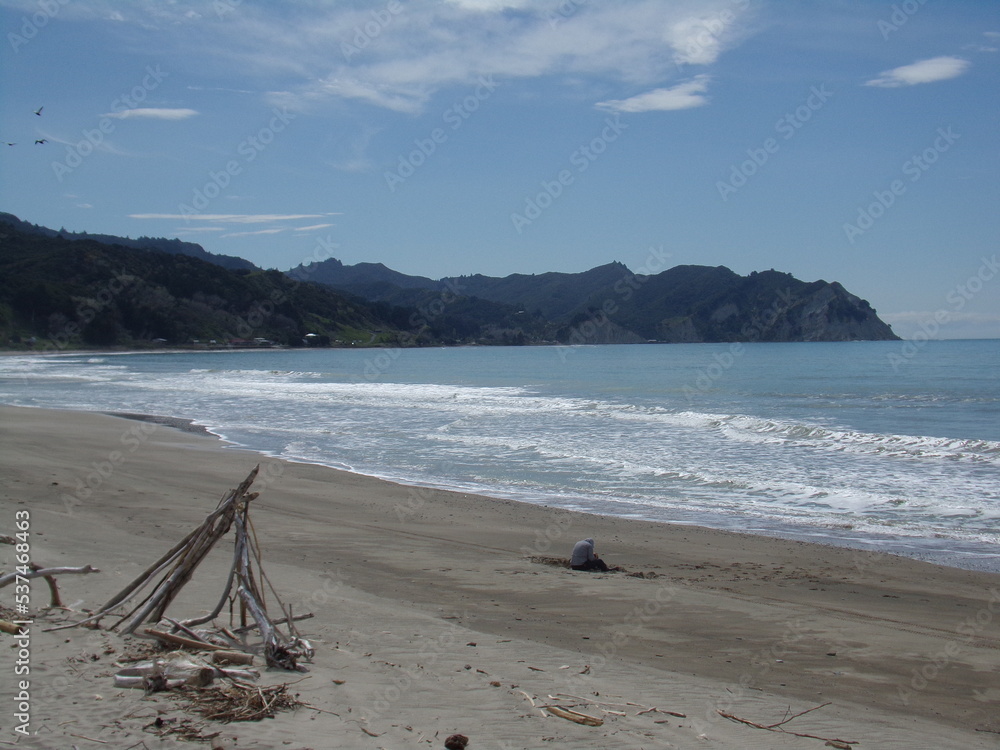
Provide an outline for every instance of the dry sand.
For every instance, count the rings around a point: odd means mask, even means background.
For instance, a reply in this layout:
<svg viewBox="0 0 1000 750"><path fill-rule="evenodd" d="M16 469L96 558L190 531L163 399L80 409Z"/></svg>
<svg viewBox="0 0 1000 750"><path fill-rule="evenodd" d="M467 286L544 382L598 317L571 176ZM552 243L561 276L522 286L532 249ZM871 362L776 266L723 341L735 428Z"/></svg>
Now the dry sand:
<svg viewBox="0 0 1000 750"><path fill-rule="evenodd" d="M34 623L30 628L30 738L15 732L17 645L12 635L0 635L0 741L30 748L191 748L173 736L158 737L142 728L157 719L190 718L168 694L115 689L111 678L128 642L116 634L79 628L44 632L104 603L204 518L225 492L261 463L252 515L269 577L296 611L316 614L299 626L317 650L308 675L265 670L261 684L288 682L309 705L257 723L199 724L229 748L440 748L451 733L467 734L470 750L538 748L823 748L824 740L766 731L724 719L720 710L766 725L822 704L783 726L789 731L859 742L861 748L995 748L1000 746L1000 576L941 567L887 555L703 529L595 516L469 495L412 488L310 465L277 461L166 425L96 414L0 407L0 534L14 534L16 511L30 510L31 557L45 566L94 564L100 574L61 577L60 590L77 613L46 611L47 587L38 581L32 588ZM230 552L222 549L207 561L167 614L186 619L211 608L221 592ZM530 560L532 556L565 556L582 537L593 537L606 560L649 577L580 573ZM536 705L557 703L605 719L598 728L543 715ZM14 569L14 547L0 545L3 572ZM0 589L0 603L11 607L15 589Z"/></svg>

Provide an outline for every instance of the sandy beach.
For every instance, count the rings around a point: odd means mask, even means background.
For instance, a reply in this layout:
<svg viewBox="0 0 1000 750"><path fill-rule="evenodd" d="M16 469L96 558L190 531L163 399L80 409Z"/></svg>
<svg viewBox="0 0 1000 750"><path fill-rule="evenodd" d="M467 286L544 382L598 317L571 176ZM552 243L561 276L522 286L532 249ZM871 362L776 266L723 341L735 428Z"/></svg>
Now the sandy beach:
<svg viewBox="0 0 1000 750"><path fill-rule="evenodd" d="M96 414L0 407L0 534L13 536L17 511L30 511L31 559L45 566L96 566L100 574L60 576L60 590L71 611L46 611L47 586L34 582L30 630L30 737L16 732L18 643L2 634L0 742L31 748L174 748L194 745L148 731L152 721L187 718L216 733L219 748L443 748L446 736L462 732L473 750L535 748L822 748L830 738L869 748L1000 748L1000 575L941 567L889 555L704 529L588 515L509 501L398 485L313 465L289 463L234 448L174 423ZM135 640L85 628L45 631L103 604L195 526L259 463L252 517L269 578L296 613L314 613L298 626L317 651L307 674L265 670L260 684L290 683L307 706L259 722L219 724L186 712L171 695L114 688L115 662ZM217 600L233 542L225 538L168 612L182 619L208 611ZM631 573L590 574L546 564L539 558L568 556L575 540L593 536L603 558ZM603 720L602 726L581 725L541 711L543 704L565 706ZM720 711L766 726L807 711L772 732L722 717ZM14 570L15 547L0 544L0 573ZM13 606L14 588L0 589L0 605Z"/></svg>

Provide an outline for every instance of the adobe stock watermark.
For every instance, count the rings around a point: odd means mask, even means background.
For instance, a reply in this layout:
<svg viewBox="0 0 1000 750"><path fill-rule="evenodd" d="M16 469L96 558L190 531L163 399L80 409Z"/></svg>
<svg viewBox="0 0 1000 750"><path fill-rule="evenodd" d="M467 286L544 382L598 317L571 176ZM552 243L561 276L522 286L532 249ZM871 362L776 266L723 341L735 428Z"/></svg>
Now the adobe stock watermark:
<svg viewBox="0 0 1000 750"><path fill-rule="evenodd" d="M363 720L378 720L391 713L394 706L405 696L414 692L419 682L425 678L429 671L442 657L450 658L467 632L453 622L446 622L434 632L422 633L420 646L415 656L416 662L413 666L390 665L399 669L391 677L391 684L379 688L374 701L367 705L362 705L358 710ZM450 620L467 619L470 614L466 611L457 611L447 616Z"/></svg>
<svg viewBox="0 0 1000 750"><path fill-rule="evenodd" d="M697 733L704 734L709 730L710 726L720 720L720 711L727 713L732 712L740 701L749 696L751 690L756 690L755 685L770 672L774 664L783 660L787 655L791 647L808 635L808 629L800 618L786 623L785 631L777 641L759 650L750 657L750 668L743 672L733 688L726 687L726 695L710 702L701 716L691 716L691 723Z"/></svg>
<svg viewBox="0 0 1000 750"><path fill-rule="evenodd" d="M80 299L74 311L77 319L65 321L59 329L36 348L41 351L53 349L62 350L66 348L84 333L85 329L102 312L110 308L117 297L141 280L137 277L129 274L124 269L120 272L112 271L111 277L92 298Z"/></svg>
<svg viewBox="0 0 1000 750"><path fill-rule="evenodd" d="M610 296L596 309L592 311L588 318L574 325L565 343L557 346L556 351L562 362L566 362L569 355L576 350L576 346L594 343L600 330L609 328L612 322L610 317L619 311L619 301L626 302L653 276L667 269L667 261L672 256L661 247L650 247L646 260L635 273L628 271L611 286L616 296Z"/></svg>
<svg viewBox="0 0 1000 750"><path fill-rule="evenodd" d="M550 27L554 28L562 22L575 15L580 8L588 3L588 0L562 0L556 8L550 12L547 19Z"/></svg>
<svg viewBox="0 0 1000 750"><path fill-rule="evenodd" d="M751 4L750 0L730 0L734 9L725 9L716 12L709 17L697 19L695 26L696 30L693 34L689 32L684 43L676 52L675 59L678 68L685 64L690 64L712 58L716 55L723 36L727 30L734 25L738 18L737 12L747 10Z"/></svg>
<svg viewBox="0 0 1000 750"><path fill-rule="evenodd" d="M972 644L982 631L992 624L995 613L1000 613L1000 590L993 586L989 590L990 598L976 612L957 624L955 629L957 636L949 640L937 653L929 655L924 665L919 668L915 667L911 668L911 677L907 685L897 687L897 696L902 705L907 705L915 694L925 689Z"/></svg>
<svg viewBox="0 0 1000 750"><path fill-rule="evenodd" d="M109 114L102 116L96 128L83 130L81 141L66 147L66 152L62 161L53 161L51 165L56 179L60 183L77 168L104 143L106 136L114 132L116 128L114 119L122 117L127 111L135 109L146 100L150 93L156 89L168 75L160 66L146 66L145 74L139 83L117 97L111 102Z"/></svg>
<svg viewBox="0 0 1000 750"><path fill-rule="evenodd" d="M854 223L843 223L843 230L848 241L851 245L874 226L907 190L909 185L915 183L962 137L952 131L952 126L937 129L937 136L932 144L903 163L901 170L903 176L907 177L909 181L899 178L895 179L883 190L877 190L872 193L874 200L866 206L858 206L857 217Z"/></svg>
<svg viewBox="0 0 1000 750"><path fill-rule="evenodd" d="M567 676L568 689L576 691L582 688L593 679L595 673L601 669L612 659L631 641L640 636L642 632L663 610L666 606L672 603L680 590L679 585L667 582L658 586L651 596L647 596L644 602L634 606L599 644L590 664L591 670Z"/></svg>
<svg viewBox="0 0 1000 750"><path fill-rule="evenodd" d="M19 29L19 33L9 32L7 37L14 53L20 52L20 48L36 37L41 29L45 28L58 14L62 6L68 5L71 0L39 0L36 4L38 10L31 14L22 16L22 23Z"/></svg>
<svg viewBox="0 0 1000 750"><path fill-rule="evenodd" d="M276 107L271 110L272 115L267 124L242 140L236 147L236 153L242 159L230 159L220 170L210 170L207 178L202 186L193 188L191 203L178 203L178 212L187 219L202 212L231 185L233 178L242 174L245 167L257 159L260 155L275 139L277 135L283 132L296 117L284 107L280 109Z"/></svg>
<svg viewBox="0 0 1000 750"><path fill-rule="evenodd" d="M789 289L785 288L777 292L770 306L764 311L755 313L749 322L742 327L740 332L745 341L731 342L725 351L714 353L710 364L700 370L694 381L694 385L685 384L682 389L689 404L694 402L697 396L707 393L727 372L733 368L746 351L745 344L761 341L765 331L790 309L794 301Z"/></svg>
<svg viewBox="0 0 1000 750"><path fill-rule="evenodd" d="M391 24L395 17L403 12L404 7L399 0L389 0L382 9L372 9L370 13L371 19L354 27L351 42L342 42L341 51L347 61L364 50Z"/></svg>
<svg viewBox="0 0 1000 750"><path fill-rule="evenodd" d="M731 165L729 179L716 181L716 187L723 201L728 201L729 197L747 184L748 180L759 172L781 148L781 144L776 137L768 137L758 147L746 149L747 159ZM774 124L774 131L781 136L781 141L787 141L794 137L804 125L812 119L814 113L820 110L834 94L826 88L825 83L818 86L813 86L804 101L791 112L787 113Z"/></svg>
<svg viewBox="0 0 1000 750"><path fill-rule="evenodd" d="M266 299L258 299L251 303L245 316L237 317L236 337L250 339L256 330L278 313L279 307L289 302L293 293L302 285L315 270L314 265L333 257L332 250L337 247L329 234L325 238L321 237L317 238L312 254L303 260L296 272L287 275L292 282L291 286L286 289L276 288Z"/></svg>
<svg viewBox="0 0 1000 750"><path fill-rule="evenodd" d="M445 286L433 300L425 304L418 305L417 310L409 316L408 323L416 332L404 332L399 336L398 345L381 350L374 356L365 360L363 374L366 380L374 381L387 372L402 354L404 347L416 345L420 337L430 326L433 321L444 315L448 307L462 296L462 287L457 279L446 279Z"/></svg>
<svg viewBox="0 0 1000 750"><path fill-rule="evenodd" d="M498 85L493 79L492 75L483 75L478 78L478 85L473 92L457 101L443 112L442 119L448 130L442 127L434 127L426 138L414 139L414 149L407 154L399 156L395 171L384 171L384 177L390 192L394 192L422 166L448 139L451 134L460 129L463 125L495 91Z"/></svg>
<svg viewBox="0 0 1000 750"><path fill-rule="evenodd" d="M399 523L407 521L424 508L428 501L439 495L441 491L433 487L409 486L407 490L408 497L405 503L394 503L393 510ZM449 476L455 467L455 463L446 460L439 463L433 472L434 476L442 477Z"/></svg>
<svg viewBox="0 0 1000 750"><path fill-rule="evenodd" d="M71 495L65 492L60 495L66 515L73 516L77 507L82 505L114 475L118 468L122 467L142 447L146 444L152 435L160 429L160 425L154 422L141 420L131 425L118 437L122 448L109 451L103 460L94 460L90 466L91 470L84 476L77 478Z"/></svg>
<svg viewBox="0 0 1000 750"><path fill-rule="evenodd" d="M621 121L619 112L612 117L606 117L604 126L599 135L574 150L569 157L570 164L576 170L562 169L550 180L543 180L540 184L542 190L533 196L529 196L524 199L525 206L522 213L514 212L510 214L510 220L519 235L537 219L564 193L565 189L573 184L577 175L584 173L621 135L628 126Z"/></svg>
<svg viewBox="0 0 1000 750"><path fill-rule="evenodd" d="M232 12L243 3L243 0L214 0L212 6L218 18L220 19Z"/></svg>
<svg viewBox="0 0 1000 750"><path fill-rule="evenodd" d="M892 12L887 19L880 19L877 23L877 29L881 33L883 40L887 41L890 35L897 31L908 22L910 18L918 12L927 2L927 0L904 0L904 2L891 5Z"/></svg>
<svg viewBox="0 0 1000 750"><path fill-rule="evenodd" d="M888 352L887 358L894 371L898 372L900 367L909 362L922 351L929 341L937 338L943 326L952 321L953 316L961 312L972 299L981 292L984 287L995 278L1000 270L997 254L993 254L990 258L983 257L979 268L966 279L949 290L945 296L946 306L940 308L919 323L919 330L909 339L902 343L898 352Z"/></svg>

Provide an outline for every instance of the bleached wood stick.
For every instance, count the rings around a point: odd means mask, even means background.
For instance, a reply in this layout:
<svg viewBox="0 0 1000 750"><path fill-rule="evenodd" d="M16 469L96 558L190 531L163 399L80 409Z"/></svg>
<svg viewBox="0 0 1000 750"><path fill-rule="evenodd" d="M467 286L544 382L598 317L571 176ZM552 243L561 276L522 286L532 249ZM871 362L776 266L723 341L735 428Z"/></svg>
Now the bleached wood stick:
<svg viewBox="0 0 1000 750"><path fill-rule="evenodd" d="M78 574L97 573L102 572L98 569L88 565L80 567L62 567L42 568L34 569L26 573L11 573L0 577L0 589L15 581L19 578L24 579L69 574Z"/></svg>
<svg viewBox="0 0 1000 750"><path fill-rule="evenodd" d="M212 642L206 640L200 635L192 630L182 623L168 617L162 618L176 629L177 629L184 633L189 637L200 642L210 643Z"/></svg>
<svg viewBox="0 0 1000 750"><path fill-rule="evenodd" d="M114 679L114 686L117 688L128 688L145 689L147 677L143 676L136 676L116 675ZM168 679L165 683L166 689L173 689L185 684L187 680L181 679Z"/></svg>
<svg viewBox="0 0 1000 750"><path fill-rule="evenodd" d="M255 620L263 638L266 644L277 643L273 625L258 601L244 585L241 585L238 590L239 596Z"/></svg>
<svg viewBox="0 0 1000 750"><path fill-rule="evenodd" d="M185 583L189 581L195 569L213 547L216 541L227 532L231 524L231 517L224 515L219 518L220 524L213 529L207 530L204 535L184 551L178 563L170 574L158 587L136 614L132 615L127 626L121 631L126 634L133 632L143 622L160 620L163 612Z"/></svg>
<svg viewBox="0 0 1000 750"><path fill-rule="evenodd" d="M183 624L189 627L200 625L213 620L218 617L226 603L229 600L235 578L239 555L238 550L234 552L234 557L222 595L214 609L209 614L199 617L190 619L183 621Z"/></svg>
<svg viewBox="0 0 1000 750"><path fill-rule="evenodd" d="M154 628L145 628L142 632L164 642L172 644L201 650L216 651L228 650L228 647L208 643L200 640L196 640L161 631Z"/></svg>
<svg viewBox="0 0 1000 750"><path fill-rule="evenodd" d="M254 623L240 628L234 629L233 633L238 634L242 634L258 628L258 624ZM307 613L295 616L293 621L300 621L314 617L314 613ZM283 618L273 621L274 625L286 624L288 618Z"/></svg>
<svg viewBox="0 0 1000 750"><path fill-rule="evenodd" d="M134 591L139 588L169 565L191 539L197 534L201 526L192 531L135 579L127 586L99 609L98 614L106 612L130 598Z"/></svg>
<svg viewBox="0 0 1000 750"><path fill-rule="evenodd" d="M225 650L219 650L212 653L212 662L216 664L225 664L252 665L254 657L253 654L239 651Z"/></svg>

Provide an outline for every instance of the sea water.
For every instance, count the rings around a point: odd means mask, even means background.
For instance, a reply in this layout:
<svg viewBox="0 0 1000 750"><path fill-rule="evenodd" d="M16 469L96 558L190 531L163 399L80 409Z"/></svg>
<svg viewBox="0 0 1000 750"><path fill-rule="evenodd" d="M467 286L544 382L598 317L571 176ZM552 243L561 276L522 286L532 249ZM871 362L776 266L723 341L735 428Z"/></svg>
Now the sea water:
<svg viewBox="0 0 1000 750"><path fill-rule="evenodd" d="M414 485L439 487L624 517L734 529L904 554L966 568L1000 569L1000 340L976 341L656 345L557 347L259 350L109 354L14 355L0 358L0 402L16 405L164 415L190 419L240 446L285 459L316 463Z"/></svg>

